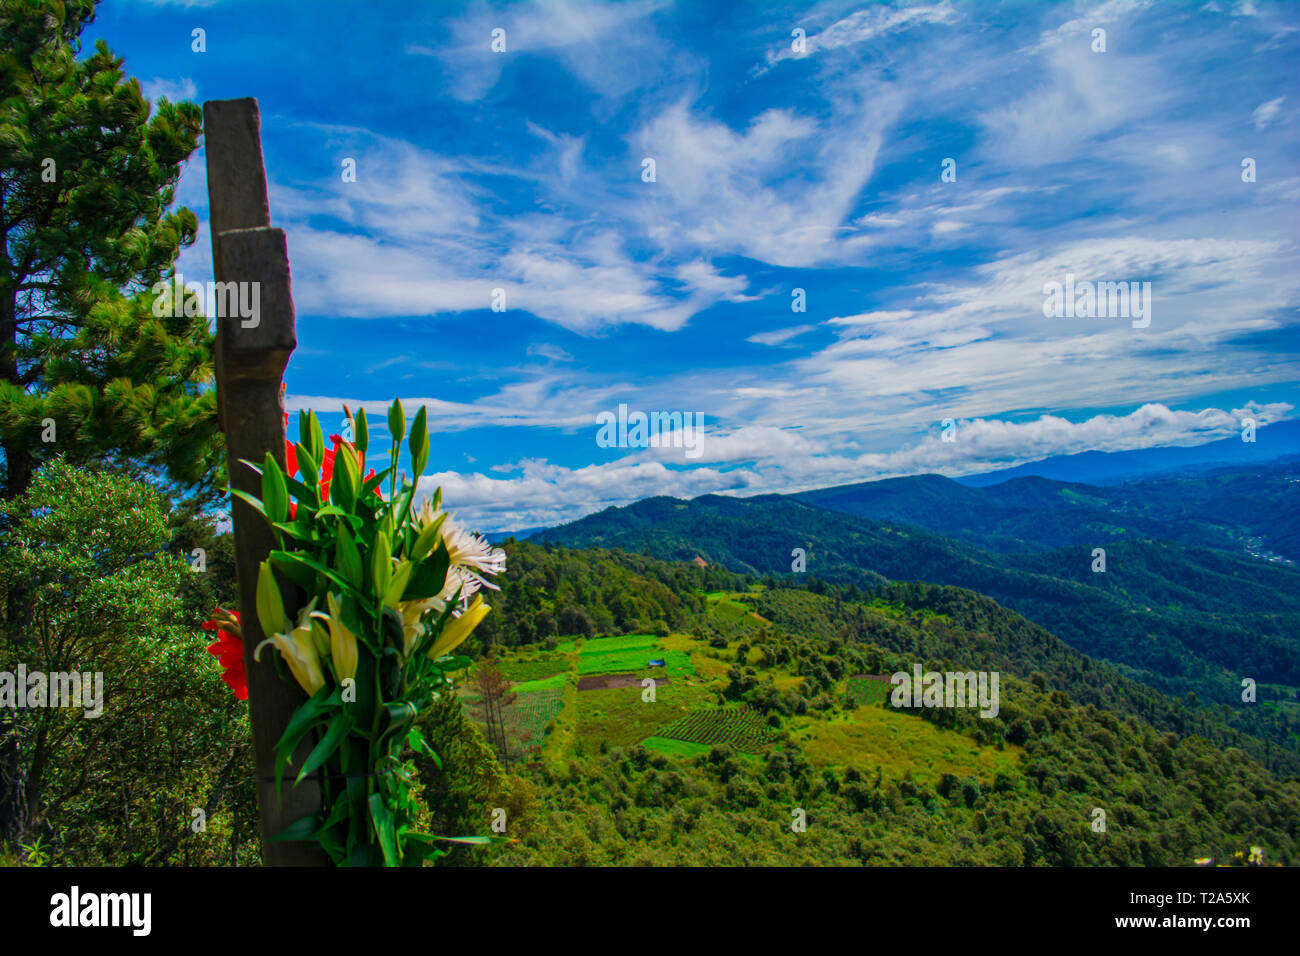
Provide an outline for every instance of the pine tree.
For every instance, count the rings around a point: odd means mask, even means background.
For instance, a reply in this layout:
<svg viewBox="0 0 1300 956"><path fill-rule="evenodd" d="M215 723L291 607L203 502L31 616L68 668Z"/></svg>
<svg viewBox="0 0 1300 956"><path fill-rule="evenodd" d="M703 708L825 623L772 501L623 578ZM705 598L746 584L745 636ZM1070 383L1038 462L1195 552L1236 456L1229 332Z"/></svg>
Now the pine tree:
<svg viewBox="0 0 1300 956"><path fill-rule="evenodd" d="M196 149L203 126L199 106L160 99L154 111L102 39L92 55L79 60L81 32L94 16L95 0L0 0L0 436L6 460L2 496L9 500L26 491L35 468L52 455L64 454L69 461L163 470L173 481L212 491L225 481L212 388L212 334L203 315L154 316L152 286L173 274L178 252L196 239L197 219L189 209L170 210L182 164Z"/></svg>

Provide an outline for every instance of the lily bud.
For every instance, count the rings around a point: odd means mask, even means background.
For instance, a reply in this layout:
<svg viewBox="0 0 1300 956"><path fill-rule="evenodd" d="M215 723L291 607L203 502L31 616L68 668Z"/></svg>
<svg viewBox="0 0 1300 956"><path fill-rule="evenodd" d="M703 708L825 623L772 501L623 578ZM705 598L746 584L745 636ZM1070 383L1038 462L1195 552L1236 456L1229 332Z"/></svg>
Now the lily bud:
<svg viewBox="0 0 1300 956"><path fill-rule="evenodd" d="M397 609L400 600L415 567L410 561L404 560L399 563L388 585L383 601L386 606Z"/></svg>
<svg viewBox="0 0 1300 956"><path fill-rule="evenodd" d="M268 560L260 563L256 592L256 611L264 634L268 636L288 631L289 623L284 607L282 596Z"/></svg>
<svg viewBox="0 0 1300 956"><path fill-rule="evenodd" d="M358 664L358 644L356 635L345 625L343 618L342 607L332 591L327 594L329 616L317 612L316 617L327 621L329 632L329 650L336 677L340 681L355 677Z"/></svg>
<svg viewBox="0 0 1300 956"><path fill-rule="evenodd" d="M477 595L469 607L458 616L448 622L438 639L430 649L427 656L431 659L435 660L448 654L466 640L490 610L490 606L483 602L481 595Z"/></svg>

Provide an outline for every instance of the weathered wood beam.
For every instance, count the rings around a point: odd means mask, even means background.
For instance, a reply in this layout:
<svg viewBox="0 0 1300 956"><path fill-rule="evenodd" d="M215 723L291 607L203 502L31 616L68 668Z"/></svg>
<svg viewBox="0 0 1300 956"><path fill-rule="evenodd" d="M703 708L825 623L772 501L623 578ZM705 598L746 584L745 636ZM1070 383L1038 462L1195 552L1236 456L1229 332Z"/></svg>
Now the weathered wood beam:
<svg viewBox="0 0 1300 956"><path fill-rule="evenodd" d="M240 460L263 462L268 451L282 467L286 464L282 376L297 339L285 233L271 227L257 101L252 98L204 103L204 125L214 277L218 283L257 283L255 316L217 315L215 361L219 414L226 441L230 485L260 497L260 478ZM264 518L241 500L232 500L232 517L239 596L255 760L263 861L268 866L326 865L326 856L307 843L271 842L271 838L298 819L321 810L320 789L314 777L292 787L294 772L287 771L281 797L277 797L274 782L274 747L304 696L299 688L279 677L269 653L254 662L253 651L264 637L256 612L256 584L260 565L274 547L274 537ZM295 618L299 604L295 590L281 577L286 610ZM313 743L309 736L294 753L293 766L301 765Z"/></svg>

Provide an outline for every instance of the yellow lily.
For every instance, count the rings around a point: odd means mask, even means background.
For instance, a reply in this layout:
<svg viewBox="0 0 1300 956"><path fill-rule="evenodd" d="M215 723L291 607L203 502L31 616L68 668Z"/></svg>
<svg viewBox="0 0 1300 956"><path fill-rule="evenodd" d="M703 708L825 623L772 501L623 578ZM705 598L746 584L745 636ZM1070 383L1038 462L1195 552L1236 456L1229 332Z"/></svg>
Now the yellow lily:
<svg viewBox="0 0 1300 956"><path fill-rule="evenodd" d="M437 659L448 654L466 640L490 610L490 606L483 602L481 594L476 596L467 609L448 623L439 637L426 655L431 659Z"/></svg>
<svg viewBox="0 0 1300 956"><path fill-rule="evenodd" d="M287 633L276 633L269 636L255 649L254 660L259 660L262 648L267 644L273 644L279 651L297 682L309 695L313 695L324 686L325 680L312 632L312 615L315 603L315 599L300 613L298 625Z"/></svg>
<svg viewBox="0 0 1300 956"><path fill-rule="evenodd" d="M409 657L420 635L422 629L420 623L427 608L428 601L406 601L399 603L397 609L403 620L404 643L403 654Z"/></svg>

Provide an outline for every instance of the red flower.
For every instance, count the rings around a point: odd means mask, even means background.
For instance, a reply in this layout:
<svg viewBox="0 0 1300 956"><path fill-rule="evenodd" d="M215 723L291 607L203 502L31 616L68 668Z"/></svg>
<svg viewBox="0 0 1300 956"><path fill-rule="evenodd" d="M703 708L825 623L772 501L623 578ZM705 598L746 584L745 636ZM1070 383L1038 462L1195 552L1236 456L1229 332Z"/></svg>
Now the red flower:
<svg viewBox="0 0 1300 956"><path fill-rule="evenodd" d="M286 468L286 473L289 477L293 477L298 470L298 467L295 444L286 437L285 446ZM289 512L290 518L295 517L296 509L296 504L290 500L289 505ZM289 417L288 412L284 412L284 417L285 427L287 432L289 421Z"/></svg>
<svg viewBox="0 0 1300 956"><path fill-rule="evenodd" d="M322 476L320 485L321 501L329 501L329 487L332 477L336 458L341 450L345 450L356 457L359 475L364 468L365 463L364 456L351 442L346 442L340 435L331 435L330 438L334 445L333 449L324 451L324 460L322 464ZM376 472L372 469L362 480L363 482L375 476Z"/></svg>
<svg viewBox="0 0 1300 956"><path fill-rule="evenodd" d="M206 630L214 630L218 632L218 640L207 648L224 669L222 678L232 689L238 700L246 700L248 695L241 628L239 611L230 611L217 607L213 613L213 620L202 622L201 627Z"/></svg>
<svg viewBox="0 0 1300 956"><path fill-rule="evenodd" d="M364 455L350 442L346 442L340 435L332 435L333 448L324 451L319 484L320 499L323 504L329 501L329 489L333 474L336 457L341 449L346 449L356 456L359 474L365 467ZM298 465L295 444L286 438L285 446L286 474L292 477L298 470ZM373 478L377 472L372 469L363 477L363 482ZM291 501L289 505L291 518L295 516L296 504ZM285 412L285 426L287 431L289 415Z"/></svg>

